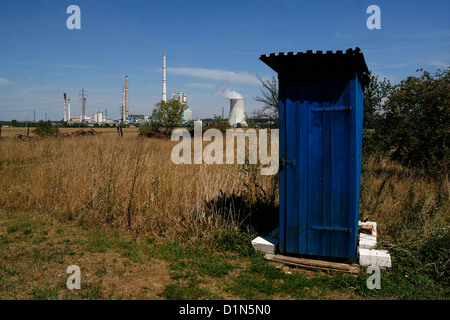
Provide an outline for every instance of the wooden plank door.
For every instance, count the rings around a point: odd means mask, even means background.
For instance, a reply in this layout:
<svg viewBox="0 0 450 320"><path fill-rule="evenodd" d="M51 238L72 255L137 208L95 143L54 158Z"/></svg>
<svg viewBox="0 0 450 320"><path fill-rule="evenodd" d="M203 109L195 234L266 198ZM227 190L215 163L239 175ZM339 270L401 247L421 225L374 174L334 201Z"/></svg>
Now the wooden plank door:
<svg viewBox="0 0 450 320"><path fill-rule="evenodd" d="M348 255L348 237L352 230L349 220L349 155L351 113L349 95L348 81L318 81L312 82L292 82L280 83L280 98L284 96L280 104L280 157L283 165L280 174L280 231L281 236L280 243L283 253L294 253L323 256L344 257Z"/></svg>

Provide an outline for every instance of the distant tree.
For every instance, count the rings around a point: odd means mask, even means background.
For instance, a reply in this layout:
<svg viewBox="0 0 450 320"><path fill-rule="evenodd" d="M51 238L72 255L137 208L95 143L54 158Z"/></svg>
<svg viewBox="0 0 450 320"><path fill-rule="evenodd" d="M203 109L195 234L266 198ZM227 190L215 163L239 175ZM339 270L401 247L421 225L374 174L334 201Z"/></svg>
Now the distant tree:
<svg viewBox="0 0 450 320"><path fill-rule="evenodd" d="M422 75L417 77L411 76L394 87L391 94L383 107L382 119L375 127L375 140L383 144L385 149L391 150L391 157L408 166L422 167L429 172L434 171L447 172L450 159L450 68L443 71L439 70L433 76L428 72L424 71Z"/></svg>
<svg viewBox="0 0 450 320"><path fill-rule="evenodd" d="M185 105L177 101L171 100L166 101L168 102L162 101L158 102L153 110L149 123L150 126L155 129L156 132L161 133L170 137L173 130L183 122L182 114L184 109L185 109Z"/></svg>
<svg viewBox="0 0 450 320"><path fill-rule="evenodd" d="M365 90L364 95L364 115L363 124L365 129L373 129L377 121L380 120L383 103L392 92L393 88L389 80L388 81L385 77L382 82L378 80L378 76L374 76L370 71L370 82Z"/></svg>
<svg viewBox="0 0 450 320"><path fill-rule="evenodd" d="M261 90L261 94L254 97L254 100L263 103L263 107L260 109L255 111L253 118L253 121L258 122L259 119L270 120L268 121L274 125L272 126L278 127L279 121L279 102L278 81L275 76L268 80L264 80L261 76L257 75L258 80L260 81L263 87Z"/></svg>
<svg viewBox="0 0 450 320"><path fill-rule="evenodd" d="M13 127L19 127L20 125L20 124L17 120L13 120L10 122L10 126Z"/></svg>
<svg viewBox="0 0 450 320"><path fill-rule="evenodd" d="M36 124L36 129L33 130L34 133L40 136L57 136L59 132L59 130L57 126L54 126L50 120L45 122L42 120Z"/></svg>
<svg viewBox="0 0 450 320"><path fill-rule="evenodd" d="M214 128L218 129L222 132L226 132L227 131L225 130L230 128L230 125L227 119L224 119L220 116L214 115L214 119L213 120L209 125L208 127L210 128Z"/></svg>

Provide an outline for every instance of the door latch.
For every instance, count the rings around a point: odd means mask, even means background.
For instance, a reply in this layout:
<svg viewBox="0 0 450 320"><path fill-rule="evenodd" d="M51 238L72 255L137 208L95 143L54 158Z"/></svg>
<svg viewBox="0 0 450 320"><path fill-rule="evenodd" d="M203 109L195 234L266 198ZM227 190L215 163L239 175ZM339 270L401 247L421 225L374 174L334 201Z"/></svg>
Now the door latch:
<svg viewBox="0 0 450 320"><path fill-rule="evenodd" d="M280 165L281 169L283 169L285 165L291 165L289 166L294 167L296 163L296 161L295 160L281 159L280 160Z"/></svg>

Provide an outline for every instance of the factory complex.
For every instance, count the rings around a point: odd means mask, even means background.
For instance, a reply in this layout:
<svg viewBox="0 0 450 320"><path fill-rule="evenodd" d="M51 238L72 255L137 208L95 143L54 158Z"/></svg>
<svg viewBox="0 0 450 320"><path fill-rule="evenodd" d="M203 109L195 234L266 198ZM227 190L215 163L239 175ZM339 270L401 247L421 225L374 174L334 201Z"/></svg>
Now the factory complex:
<svg viewBox="0 0 450 320"><path fill-rule="evenodd" d="M151 115L135 114L130 111L129 102L129 93L128 76L125 76L125 84L122 88L122 103L120 109L120 118L112 119L108 117L106 108L104 111L98 111L89 116L87 113L87 107L88 101L87 92L83 87L80 91L79 98L81 102L81 113L74 113L71 107L71 101L64 92L64 109L63 122L69 124L102 125L118 125L127 124L132 125L137 124L137 125L146 123L151 117ZM231 127L246 127L247 125L244 107L244 99L239 93L238 96L228 97L222 97L230 100L230 108L228 120ZM188 101L188 95L183 92L172 92L170 99L181 103L185 106L182 115L184 124L193 120L193 111L189 108ZM163 54L162 101L167 102L166 77L166 54ZM196 125L201 125L202 121L198 118Z"/></svg>

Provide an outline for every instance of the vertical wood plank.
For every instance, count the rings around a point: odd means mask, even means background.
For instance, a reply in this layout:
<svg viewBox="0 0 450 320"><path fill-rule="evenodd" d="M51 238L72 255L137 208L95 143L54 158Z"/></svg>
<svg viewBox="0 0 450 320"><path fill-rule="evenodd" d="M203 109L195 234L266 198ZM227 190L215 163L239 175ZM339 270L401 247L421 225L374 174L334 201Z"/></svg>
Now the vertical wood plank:
<svg viewBox="0 0 450 320"><path fill-rule="evenodd" d="M354 79L349 79L349 102L352 107L351 119L350 123L349 132L349 151L350 155L349 160L349 164L350 168L349 173L349 210L347 216L348 222L350 225L350 220L355 216L356 212L358 206L355 207L355 202L357 197L356 193L356 189L357 151L357 140L356 136L357 132L357 122L359 107L357 104L356 93L356 87ZM350 244L353 234L348 236L347 243L348 251L350 251Z"/></svg>
<svg viewBox="0 0 450 320"><path fill-rule="evenodd" d="M280 168L279 173L279 232L280 250L282 254L286 254L286 229L286 199L288 191L286 187L286 172L284 168ZM286 139L286 101L285 80L279 78L279 159L285 159Z"/></svg>
<svg viewBox="0 0 450 320"><path fill-rule="evenodd" d="M349 132L350 148L350 156L349 163L350 167L349 176L350 187L349 194L349 203L348 224L352 231L347 240L348 252L349 258L354 259L356 255L357 223L359 215L360 186L362 151L362 133L363 111L363 93L356 74L355 77L349 81L349 99L353 111L351 117Z"/></svg>
<svg viewBox="0 0 450 320"><path fill-rule="evenodd" d="M323 191L322 205L323 209L322 216L322 226L331 226L331 170L332 166L331 161L331 112L323 112L323 124L322 139L323 143L322 156L323 178ZM324 108L331 108L331 85L330 81L324 81L322 88L322 99ZM322 254L325 256L331 256L331 231L322 231Z"/></svg>
<svg viewBox="0 0 450 320"><path fill-rule="evenodd" d="M348 213L348 152L349 148L348 143L348 123L349 115L345 112L333 112L331 115L331 160L332 164L331 181L331 225L341 227L345 227L345 217ZM331 106L339 107L348 106L348 83L344 80L336 81L333 87L333 95L336 97ZM337 257L345 255L345 234L338 232L331 233L331 255Z"/></svg>
<svg viewBox="0 0 450 320"><path fill-rule="evenodd" d="M288 192L286 200L286 251L292 253L299 253L299 208L298 206L300 194L299 185L299 168L296 161L296 165L286 164L284 169L286 173L286 184ZM299 126L298 122L299 118L300 101L299 96L299 82L291 81L284 86L288 97L286 101L286 148L285 152L287 160L291 161L294 160L298 161L300 145L298 140L299 136Z"/></svg>
<svg viewBox="0 0 450 320"><path fill-rule="evenodd" d="M297 138L300 146L298 163L299 169L299 173L298 180L300 192L298 207L299 209L299 253L303 254L307 254L308 224L308 148L309 150L308 141L308 114L309 102L307 96L307 82L301 80L299 88L300 95L299 118L298 126L299 130L299 138Z"/></svg>
<svg viewBox="0 0 450 320"><path fill-rule="evenodd" d="M322 192L323 188L322 181L322 140L323 116L323 112L312 112L311 108L316 108L321 107L320 92L321 81L310 81L308 85L309 104L308 109L308 192L308 225L307 248L307 253L313 255L322 255L322 231L318 230L314 230L310 227L317 225L321 225L322 221Z"/></svg>

